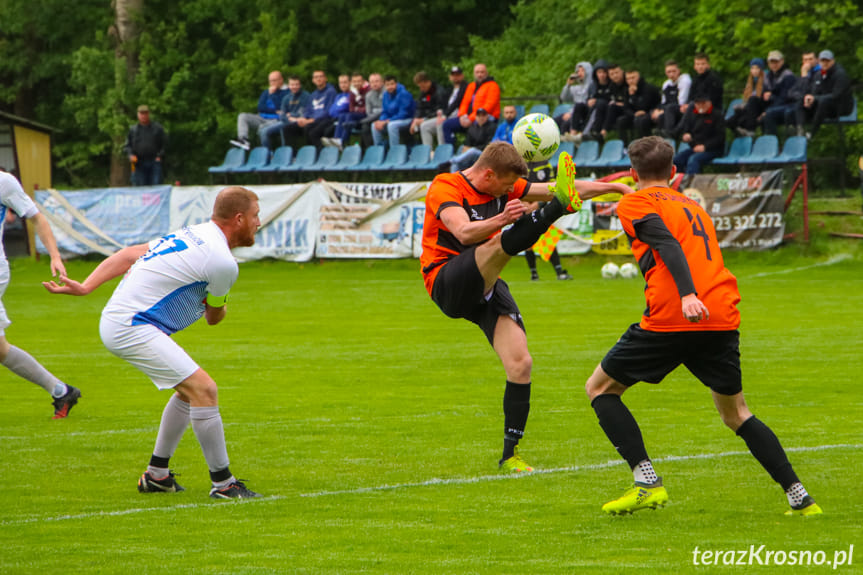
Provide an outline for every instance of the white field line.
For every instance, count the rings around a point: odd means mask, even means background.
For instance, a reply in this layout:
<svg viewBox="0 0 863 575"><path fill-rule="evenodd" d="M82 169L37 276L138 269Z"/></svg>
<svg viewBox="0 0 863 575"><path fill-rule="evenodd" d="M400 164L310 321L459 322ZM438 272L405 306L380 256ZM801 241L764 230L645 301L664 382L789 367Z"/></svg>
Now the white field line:
<svg viewBox="0 0 863 575"><path fill-rule="evenodd" d="M788 274L809 269L833 265L852 258L849 254L841 254L831 258L825 262L821 262L806 266L785 269L777 271L757 273L752 275L746 276L741 279L746 279L768 277L777 275Z"/></svg>
<svg viewBox="0 0 863 575"><path fill-rule="evenodd" d="M435 478L421 482L394 484L341 490L300 493L298 497L311 498L329 496L358 494L441 485L465 485L491 481L519 479L545 474L566 473L603 469L623 465L624 460L614 460L603 463L571 466L537 470L532 473L523 475L501 474L474 477L445 479ZM231 502L190 503L159 507L134 508L112 511L104 511L54 516L38 516L0 521L0 526L8 526L34 523L98 518L131 515L141 513L175 511L179 509L192 509L203 508L216 509L223 505L261 503L288 499L283 495L275 495L259 499ZM656 462L668 462L702 460L708 460L741 455L749 455L749 451L730 451L726 452L662 457L652 460ZM839 449L862 449L862 444L834 444L817 446L786 448L785 452L812 452Z"/></svg>

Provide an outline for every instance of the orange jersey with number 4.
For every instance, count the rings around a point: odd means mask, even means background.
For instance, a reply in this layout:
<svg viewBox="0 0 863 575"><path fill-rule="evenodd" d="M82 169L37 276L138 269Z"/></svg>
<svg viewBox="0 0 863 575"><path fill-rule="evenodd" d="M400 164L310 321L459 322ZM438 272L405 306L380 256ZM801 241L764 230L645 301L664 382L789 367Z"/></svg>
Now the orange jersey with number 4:
<svg viewBox="0 0 863 575"><path fill-rule="evenodd" d="M661 332L684 331L717 331L738 329L740 319L737 307L740 297L736 278L725 266L711 218L697 202L674 190L664 187L651 187L623 197L618 204L617 213L625 232L629 236L633 251L647 282L645 293L647 306L640 324L644 330ZM672 235L680 244L688 264L698 297L709 310L709 319L691 323L683 316L680 295L669 269L655 250L636 237L634 224L652 214L658 215Z"/></svg>

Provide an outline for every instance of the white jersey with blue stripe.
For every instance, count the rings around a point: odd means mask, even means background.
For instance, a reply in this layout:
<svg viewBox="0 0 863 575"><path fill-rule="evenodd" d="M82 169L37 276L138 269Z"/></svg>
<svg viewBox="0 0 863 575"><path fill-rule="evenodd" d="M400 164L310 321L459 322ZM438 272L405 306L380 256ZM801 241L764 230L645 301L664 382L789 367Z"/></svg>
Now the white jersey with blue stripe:
<svg viewBox="0 0 863 575"><path fill-rule="evenodd" d="M5 221L8 209L12 209L17 215L23 218L27 218L32 217L38 213L36 205L23 189L21 185L15 177L8 173L0 171L0 262L5 262L6 258L2 240L5 226Z"/></svg>
<svg viewBox="0 0 863 575"><path fill-rule="evenodd" d="M204 301L207 295L225 296L238 277L238 266L229 248L227 240L220 228L213 221L185 228L150 242L148 251L135 262L117 288L103 311L103 317L127 326L149 324L170 335L187 327L199 319L205 312Z"/></svg>

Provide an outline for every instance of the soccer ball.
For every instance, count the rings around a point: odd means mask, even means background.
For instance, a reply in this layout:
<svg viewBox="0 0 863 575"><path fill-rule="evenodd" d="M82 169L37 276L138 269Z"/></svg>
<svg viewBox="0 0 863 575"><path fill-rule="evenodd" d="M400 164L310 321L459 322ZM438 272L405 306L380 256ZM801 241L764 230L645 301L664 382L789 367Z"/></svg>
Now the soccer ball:
<svg viewBox="0 0 863 575"><path fill-rule="evenodd" d="M526 162L537 162L544 161L550 158L558 148L560 143L560 133L556 122L546 114L536 113L527 115L516 123L512 136L513 144Z"/></svg>
<svg viewBox="0 0 863 575"><path fill-rule="evenodd" d="M619 267L619 272L620 276L625 279L631 279L636 277L639 273L638 269L635 264L628 262Z"/></svg>
<svg viewBox="0 0 863 575"><path fill-rule="evenodd" d="M612 262L608 262L602 266L601 271L602 277L606 279L611 279L615 278L619 274L620 270L618 266Z"/></svg>

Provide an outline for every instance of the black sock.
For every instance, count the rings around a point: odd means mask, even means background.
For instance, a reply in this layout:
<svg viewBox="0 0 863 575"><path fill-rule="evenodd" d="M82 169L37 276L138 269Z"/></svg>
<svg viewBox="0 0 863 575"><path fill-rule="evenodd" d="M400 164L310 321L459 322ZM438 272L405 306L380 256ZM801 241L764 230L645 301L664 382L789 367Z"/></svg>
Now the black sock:
<svg viewBox="0 0 863 575"><path fill-rule="evenodd" d="M790 486L799 481L777 437L768 426L754 416L748 419L737 429L736 434L742 438L753 455L775 481L781 485L783 490L787 490Z"/></svg>
<svg viewBox="0 0 863 575"><path fill-rule="evenodd" d="M163 457L159 457L154 454L151 458L149 465L153 467L165 469L169 468L169 458Z"/></svg>
<svg viewBox="0 0 863 575"><path fill-rule="evenodd" d="M512 225L512 227L502 232L501 237L501 245L505 253L513 256L533 246L555 221L565 214L565 210L556 197L542 207L523 216Z"/></svg>
<svg viewBox="0 0 863 575"><path fill-rule="evenodd" d="M615 394L604 394L595 397L591 404L597 415L601 427L617 451L629 464L632 469L640 462L648 458L641 433L637 423L628 408L624 405L620 396Z"/></svg>
<svg viewBox="0 0 863 575"><path fill-rule="evenodd" d="M504 447L502 461L513 456L515 447L523 436L530 409L530 401L531 383L520 384L507 381L503 401L503 406L505 422Z"/></svg>
<svg viewBox="0 0 863 575"><path fill-rule="evenodd" d="M564 271L561 265L559 253L555 247L549 259L550 262L553 266L557 273L560 273Z"/></svg>
<svg viewBox="0 0 863 575"><path fill-rule="evenodd" d="M527 249L524 253L525 253L525 258L528 265L531 271L532 272L536 272L536 255L531 249Z"/></svg>
<svg viewBox="0 0 863 575"><path fill-rule="evenodd" d="M211 481L215 483L225 481L229 479L232 475L228 467L224 468L224 469L216 471L210 471L210 475Z"/></svg>

